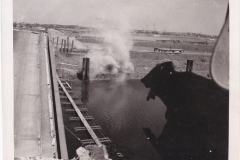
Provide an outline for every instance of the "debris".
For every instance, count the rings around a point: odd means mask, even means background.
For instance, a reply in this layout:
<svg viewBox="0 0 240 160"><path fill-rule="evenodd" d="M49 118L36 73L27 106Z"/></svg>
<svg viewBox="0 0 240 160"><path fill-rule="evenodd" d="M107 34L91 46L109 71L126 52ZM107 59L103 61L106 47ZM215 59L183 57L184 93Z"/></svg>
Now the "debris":
<svg viewBox="0 0 240 160"><path fill-rule="evenodd" d="M82 160L92 160L89 155L90 151L82 147L79 147L76 151L77 154L79 159Z"/></svg>

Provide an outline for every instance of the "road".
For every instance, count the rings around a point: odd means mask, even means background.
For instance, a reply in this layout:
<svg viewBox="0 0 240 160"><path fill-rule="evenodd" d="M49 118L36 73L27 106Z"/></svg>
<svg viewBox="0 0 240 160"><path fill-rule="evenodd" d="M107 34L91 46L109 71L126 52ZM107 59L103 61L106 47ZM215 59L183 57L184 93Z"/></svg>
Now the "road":
<svg viewBox="0 0 240 160"><path fill-rule="evenodd" d="M47 157L53 157L55 150L51 143L51 136L48 100L47 80L46 67L46 62L44 48L44 37L43 33L39 34L26 31L18 31L14 30L13 38L14 56L13 54L14 60L14 157L34 157L38 156Z"/></svg>

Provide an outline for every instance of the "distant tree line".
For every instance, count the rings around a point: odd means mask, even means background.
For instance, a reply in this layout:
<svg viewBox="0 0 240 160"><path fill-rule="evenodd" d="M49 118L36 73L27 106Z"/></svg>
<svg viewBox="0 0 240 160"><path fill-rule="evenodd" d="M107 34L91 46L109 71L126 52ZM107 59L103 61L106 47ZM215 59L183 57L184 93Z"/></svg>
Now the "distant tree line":
<svg viewBox="0 0 240 160"><path fill-rule="evenodd" d="M170 32L164 31L162 32L158 31L142 30L133 30L130 32L137 34L151 34L166 35L180 36L195 37L210 38L216 38L219 36L215 35L210 35L198 33L184 32Z"/></svg>
<svg viewBox="0 0 240 160"><path fill-rule="evenodd" d="M18 23L17 22L13 22L13 27L24 27L28 28L41 27L59 29L63 29L71 31L93 32L99 32L100 30L96 28L92 27L86 27L75 25L68 25L50 24L46 24L32 23L34 24L22 22ZM161 32L162 31L140 30L130 30L129 32L133 34L149 34L166 35L180 36L193 37L211 38L216 38L219 36L215 35L210 35L198 33L184 32L169 32L165 31Z"/></svg>

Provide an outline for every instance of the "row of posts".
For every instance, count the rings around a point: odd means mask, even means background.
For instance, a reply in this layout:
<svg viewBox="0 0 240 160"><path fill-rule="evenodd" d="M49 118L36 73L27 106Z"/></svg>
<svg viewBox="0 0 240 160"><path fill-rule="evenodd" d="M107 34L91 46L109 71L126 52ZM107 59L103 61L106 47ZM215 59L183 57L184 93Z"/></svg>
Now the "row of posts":
<svg viewBox="0 0 240 160"><path fill-rule="evenodd" d="M72 45L70 50L69 47L69 37L67 37L67 40L62 39L60 51L61 52L67 53L72 52L74 43L74 40L72 40ZM58 50L58 47L59 37L55 37L57 38L56 46ZM54 43L54 39L56 38L53 38L53 45Z"/></svg>

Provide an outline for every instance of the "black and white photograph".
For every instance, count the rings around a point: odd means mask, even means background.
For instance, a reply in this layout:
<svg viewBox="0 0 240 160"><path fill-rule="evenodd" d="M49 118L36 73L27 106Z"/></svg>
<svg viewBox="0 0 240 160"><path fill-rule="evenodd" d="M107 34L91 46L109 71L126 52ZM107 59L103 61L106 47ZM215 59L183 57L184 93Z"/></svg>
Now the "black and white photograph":
<svg viewBox="0 0 240 160"><path fill-rule="evenodd" d="M12 132L12 138L8 139L3 136L3 145L13 148L5 154L11 154L15 160L56 160L61 159L70 160L231 160L240 158L232 156L232 151L239 151L238 145L239 141L239 93L231 94L239 89L239 31L232 25L234 1L222 0L76 0L13 0L10 19L11 26L10 31L12 36L8 37L12 42L11 70L12 82L12 108L8 117L3 109L3 130L8 126ZM231 35L236 35L238 41L232 41ZM6 119L12 119L12 126L7 124ZM231 49L237 43L238 50ZM8 63L2 57L2 64ZM7 89L3 84L2 90ZM238 136L231 136L233 132ZM8 33L2 32L3 36Z"/></svg>

